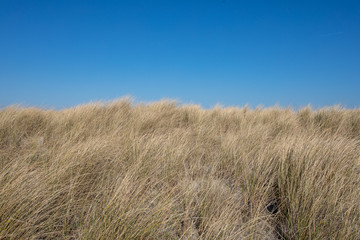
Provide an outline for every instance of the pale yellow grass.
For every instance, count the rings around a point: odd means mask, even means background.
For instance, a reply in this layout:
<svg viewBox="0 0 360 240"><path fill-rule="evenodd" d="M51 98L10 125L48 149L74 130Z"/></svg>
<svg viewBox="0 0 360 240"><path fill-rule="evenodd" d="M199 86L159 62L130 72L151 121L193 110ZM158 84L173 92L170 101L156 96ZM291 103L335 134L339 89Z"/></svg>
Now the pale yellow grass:
<svg viewBox="0 0 360 240"><path fill-rule="evenodd" d="M146 105L133 105L130 100L123 99L109 103L95 103L59 111L32 108L10 107L0 110L0 239L360 239L360 111L334 107L314 111L310 107L298 110L274 108L215 108L207 111L197 106L178 106L175 102L164 101Z"/></svg>

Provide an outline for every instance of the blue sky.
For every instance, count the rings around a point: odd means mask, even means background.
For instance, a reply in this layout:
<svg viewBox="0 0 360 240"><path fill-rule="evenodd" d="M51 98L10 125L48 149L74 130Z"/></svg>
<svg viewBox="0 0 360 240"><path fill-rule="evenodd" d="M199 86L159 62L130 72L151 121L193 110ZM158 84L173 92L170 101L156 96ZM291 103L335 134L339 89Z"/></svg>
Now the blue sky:
<svg viewBox="0 0 360 240"><path fill-rule="evenodd" d="M318 107L340 104L351 108L360 106L360 1L276 1L194 0L141 1L137 0L119 1L32 1L0 0L0 107L16 104L60 109L91 101L115 99L129 94L139 101L153 101L165 98L177 99L182 103L195 103L207 108L219 103L225 106L269 106L274 105L300 107L309 104Z"/></svg>

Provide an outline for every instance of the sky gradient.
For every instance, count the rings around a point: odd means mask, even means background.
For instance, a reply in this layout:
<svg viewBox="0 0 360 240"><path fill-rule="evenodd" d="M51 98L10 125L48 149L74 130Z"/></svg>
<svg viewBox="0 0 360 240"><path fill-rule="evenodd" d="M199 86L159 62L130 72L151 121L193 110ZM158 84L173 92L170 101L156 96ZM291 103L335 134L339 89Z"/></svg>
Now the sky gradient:
<svg viewBox="0 0 360 240"><path fill-rule="evenodd" d="M113 1L31 1L1 0L0 8L0 107L16 104L60 109L91 101L110 100L130 94L137 101L154 101L166 98L176 99L181 103L193 103L208 108L218 103L227 106L270 106L274 105L298 107L309 105L320 107L338 104L351 108L360 106L360 1L246 1L224 0Z"/></svg>

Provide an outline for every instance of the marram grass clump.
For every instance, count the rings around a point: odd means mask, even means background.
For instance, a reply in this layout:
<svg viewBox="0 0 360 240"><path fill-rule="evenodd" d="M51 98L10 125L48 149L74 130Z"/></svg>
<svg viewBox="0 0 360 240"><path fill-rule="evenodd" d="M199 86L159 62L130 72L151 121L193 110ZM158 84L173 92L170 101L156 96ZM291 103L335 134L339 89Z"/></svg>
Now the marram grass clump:
<svg viewBox="0 0 360 240"><path fill-rule="evenodd" d="M215 108L207 111L197 106L180 106L173 102L163 101L145 105L124 99L108 103L95 103L58 111L33 108L9 107L0 110L0 239L347 239L360 239L360 110L335 107L313 110L309 107L298 110L275 108Z"/></svg>

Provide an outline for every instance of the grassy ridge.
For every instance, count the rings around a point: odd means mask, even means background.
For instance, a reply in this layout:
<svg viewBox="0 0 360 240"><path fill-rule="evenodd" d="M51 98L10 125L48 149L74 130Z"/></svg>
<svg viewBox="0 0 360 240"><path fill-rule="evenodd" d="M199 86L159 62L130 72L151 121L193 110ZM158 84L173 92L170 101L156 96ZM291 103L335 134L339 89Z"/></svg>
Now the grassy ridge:
<svg viewBox="0 0 360 240"><path fill-rule="evenodd" d="M0 239L360 239L360 148L360 110L343 109L334 107L315 111L309 108L299 110L272 108L261 109L235 108L217 108L205 110L195 106L178 106L173 102L164 101L146 105L134 105L126 99L108 103L95 103L59 111L12 107L0 110Z"/></svg>

